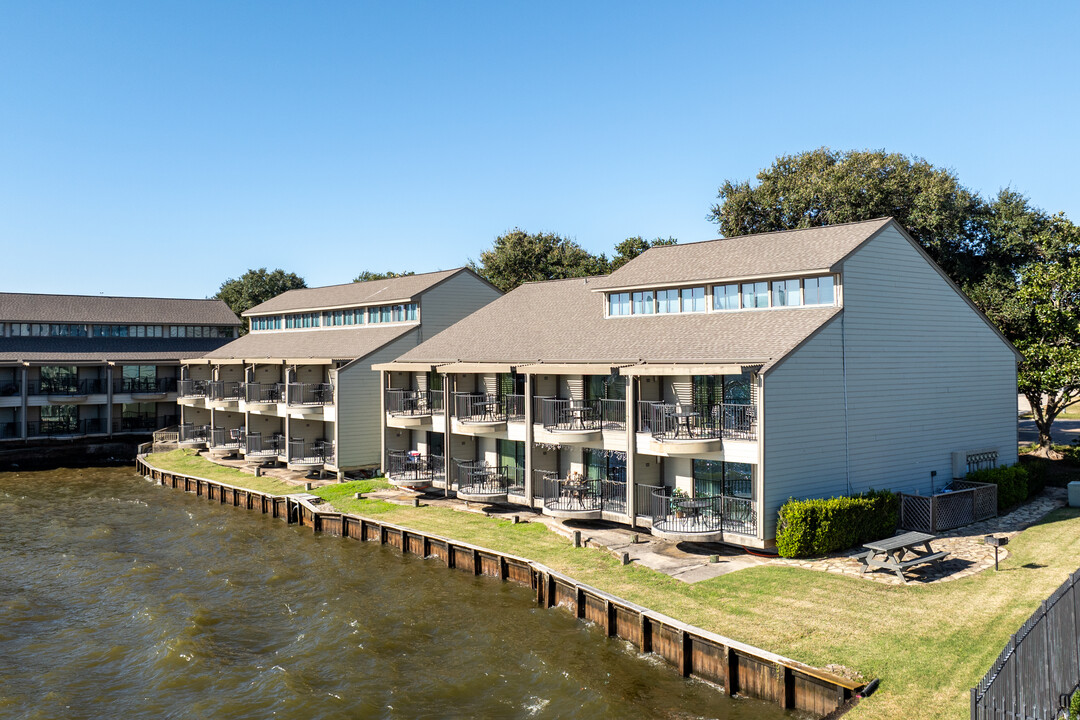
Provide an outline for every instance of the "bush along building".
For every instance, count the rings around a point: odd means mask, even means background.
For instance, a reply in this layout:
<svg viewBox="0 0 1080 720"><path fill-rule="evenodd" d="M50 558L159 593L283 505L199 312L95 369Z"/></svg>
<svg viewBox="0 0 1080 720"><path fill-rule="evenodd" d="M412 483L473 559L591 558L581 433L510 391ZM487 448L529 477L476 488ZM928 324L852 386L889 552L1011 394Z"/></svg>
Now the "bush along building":
<svg viewBox="0 0 1080 720"><path fill-rule="evenodd" d="M212 455L240 454L247 460L269 463L282 462L290 468L337 472L379 468L380 462L379 374L371 372L371 363L388 361L502 295L498 290L467 268L358 283L288 291L243 313L251 332L199 358L184 362L179 390L182 417L178 432L180 445L208 447Z"/></svg>
<svg viewBox="0 0 1080 720"><path fill-rule="evenodd" d="M179 367L182 360L200 356L236 338L241 323L224 302L212 300L0 293L0 442L0 446L48 440L152 433L157 428L176 423Z"/></svg>
<svg viewBox="0 0 1080 720"><path fill-rule="evenodd" d="M602 519L651 528L652 534L675 540L719 541L760 548L774 546L777 510L788 499L848 495L875 488L928 494L964 472L967 463L1008 464L1017 462L1015 401L1017 352L894 220L887 219L650 249L609 276L525 284L389 363L382 363L383 469L400 486L444 488L467 500L519 503L562 518Z"/></svg>

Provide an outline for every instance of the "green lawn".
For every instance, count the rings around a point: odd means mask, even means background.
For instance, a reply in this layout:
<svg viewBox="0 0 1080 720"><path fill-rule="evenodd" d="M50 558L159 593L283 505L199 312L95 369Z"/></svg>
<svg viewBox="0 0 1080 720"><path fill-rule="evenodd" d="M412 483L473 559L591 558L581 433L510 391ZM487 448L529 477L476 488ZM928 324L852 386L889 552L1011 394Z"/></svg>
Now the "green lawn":
<svg viewBox="0 0 1080 720"><path fill-rule="evenodd" d="M989 668L1009 637L1076 567L1080 556L1080 510L1059 510L1012 541L1000 572L989 571L958 581L936 585L895 587L821 572L785 567L757 567L689 585L638 565L622 566L608 553L572 547L571 543L537 523L518 524L438 507L415 508L353 497L379 480L330 485L315 491L340 509L530 558L603 590L706 629L819 667L834 662L883 680L878 692L845 716L854 720L877 718L958 718L968 713L969 689ZM186 459L190 473L210 477L209 463L201 458Z"/></svg>

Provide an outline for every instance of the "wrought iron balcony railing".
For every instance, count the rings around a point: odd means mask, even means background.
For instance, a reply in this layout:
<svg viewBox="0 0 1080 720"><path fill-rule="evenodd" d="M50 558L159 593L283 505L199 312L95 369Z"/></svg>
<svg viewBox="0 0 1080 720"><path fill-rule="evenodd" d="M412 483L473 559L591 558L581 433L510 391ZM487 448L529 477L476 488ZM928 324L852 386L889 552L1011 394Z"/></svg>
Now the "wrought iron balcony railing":
<svg viewBox="0 0 1080 720"><path fill-rule="evenodd" d="M701 440L722 438L752 440L757 438L756 408L752 405L735 404L689 405L672 404L650 401L641 401L638 405L638 431L650 433L657 441Z"/></svg>
<svg viewBox="0 0 1080 720"><path fill-rule="evenodd" d="M653 529L663 532L677 533L690 535L723 532L732 532L753 537L757 532L757 513L752 499L722 495L689 497L673 497L670 493L670 487L652 491L651 513Z"/></svg>
<svg viewBox="0 0 1080 720"><path fill-rule="evenodd" d="M79 379L71 378L49 379L43 378L41 379L28 381L28 395L77 396L96 394L103 394L107 392L107 381L102 378L87 378Z"/></svg>
<svg viewBox="0 0 1080 720"><path fill-rule="evenodd" d="M113 392L119 394L159 394L177 392L177 379L173 377L140 377L138 378L120 378L114 382Z"/></svg>
<svg viewBox="0 0 1080 720"><path fill-rule="evenodd" d="M248 382L241 385L241 395L246 402L254 404L275 404L284 401L284 391L285 385L281 383L268 383Z"/></svg>
<svg viewBox="0 0 1080 720"><path fill-rule="evenodd" d="M244 440L245 455L249 457L275 457L285 453L286 445L285 437L279 433L265 436L260 432L246 433Z"/></svg>
<svg viewBox="0 0 1080 720"><path fill-rule="evenodd" d="M287 405L294 406L330 405L334 403L334 386L330 383L319 382L321 383L287 383Z"/></svg>
<svg viewBox="0 0 1080 720"><path fill-rule="evenodd" d="M405 416L410 417L425 416L443 413L443 391L396 389L386 389L385 394L386 412L393 416Z"/></svg>
<svg viewBox="0 0 1080 720"><path fill-rule="evenodd" d="M507 419L505 406L496 395L479 393L454 393L454 413L459 422L468 423L501 422Z"/></svg>
<svg viewBox="0 0 1080 720"><path fill-rule="evenodd" d="M332 441L319 439L309 442L296 438L288 440L288 462L293 464L314 465L332 463L335 458L334 445Z"/></svg>
<svg viewBox="0 0 1080 720"><path fill-rule="evenodd" d="M534 476L534 484L540 487L536 490L543 499L545 509L562 512L583 512L606 511L625 514L626 506L627 487L625 481L608 478L596 478L582 477L560 478L550 471L535 471Z"/></svg>
<svg viewBox="0 0 1080 720"><path fill-rule="evenodd" d="M209 437L209 433L210 429L208 425L195 425L191 423L186 423L178 425L178 438L179 442L206 442Z"/></svg>
<svg viewBox="0 0 1080 720"><path fill-rule="evenodd" d="M239 449L244 446L245 433L243 428L211 428L210 432L209 447L214 448L235 449Z"/></svg>
<svg viewBox="0 0 1080 720"><path fill-rule="evenodd" d="M384 471L390 479L405 482L432 482L444 476L444 456L427 454L416 451L390 450L387 455L387 460Z"/></svg>
<svg viewBox="0 0 1080 720"><path fill-rule="evenodd" d="M208 381L207 386L206 395L208 400L213 401L236 401L242 398L240 383L236 381Z"/></svg>
<svg viewBox="0 0 1080 720"><path fill-rule="evenodd" d="M180 398L191 398L206 397L208 380L180 379L177 384L178 388L178 394Z"/></svg>

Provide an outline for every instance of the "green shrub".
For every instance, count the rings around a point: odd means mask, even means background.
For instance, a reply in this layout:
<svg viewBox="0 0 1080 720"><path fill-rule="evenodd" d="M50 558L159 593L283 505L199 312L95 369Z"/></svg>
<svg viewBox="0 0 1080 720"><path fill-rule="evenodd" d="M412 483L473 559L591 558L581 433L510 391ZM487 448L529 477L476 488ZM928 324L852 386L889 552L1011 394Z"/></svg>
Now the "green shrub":
<svg viewBox="0 0 1080 720"><path fill-rule="evenodd" d="M1000 512L1013 506L1023 501L1029 496L1028 471L1021 465L1010 466L979 470L970 473L963 479L975 482L988 483L997 485L998 491L998 508Z"/></svg>
<svg viewBox="0 0 1080 720"><path fill-rule="evenodd" d="M1042 492L1046 485L1049 471L1049 463L1045 458L1033 457L1021 457L1021 466L1027 471L1027 497L1029 499Z"/></svg>
<svg viewBox="0 0 1080 720"><path fill-rule="evenodd" d="M1072 695L1069 707L1069 720L1080 720L1080 688Z"/></svg>
<svg viewBox="0 0 1080 720"><path fill-rule="evenodd" d="M780 508L776 540L777 552L783 557L806 557L819 556L892 535L895 531L899 517L899 497L892 492L872 490L864 494L848 497L801 500L791 499Z"/></svg>

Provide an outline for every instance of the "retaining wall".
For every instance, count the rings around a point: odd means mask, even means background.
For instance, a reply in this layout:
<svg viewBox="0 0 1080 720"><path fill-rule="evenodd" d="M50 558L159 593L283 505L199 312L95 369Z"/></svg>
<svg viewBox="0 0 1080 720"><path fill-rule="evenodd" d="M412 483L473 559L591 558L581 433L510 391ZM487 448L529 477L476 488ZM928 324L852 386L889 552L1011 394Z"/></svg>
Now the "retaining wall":
<svg viewBox="0 0 1080 720"><path fill-rule="evenodd" d="M533 590L537 603L545 607L560 607L604 629L608 636L624 639L646 653L654 653L676 667L683 676L699 678L722 686L727 695L737 694L774 702L785 708L800 710L823 716L842 708L864 685L693 626L578 582L543 565L521 558L411 529L350 514L323 511L310 501L316 497L304 494L275 496L207 479L182 475L152 467L141 454L135 462L139 473L166 486L205 497L209 501L253 510L330 535L392 546L406 553L439 560L448 568L519 584Z"/></svg>

